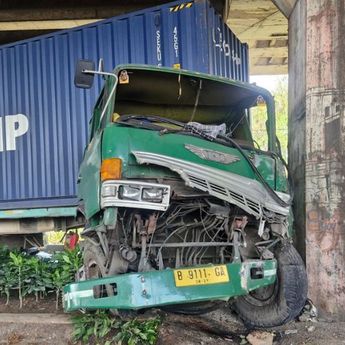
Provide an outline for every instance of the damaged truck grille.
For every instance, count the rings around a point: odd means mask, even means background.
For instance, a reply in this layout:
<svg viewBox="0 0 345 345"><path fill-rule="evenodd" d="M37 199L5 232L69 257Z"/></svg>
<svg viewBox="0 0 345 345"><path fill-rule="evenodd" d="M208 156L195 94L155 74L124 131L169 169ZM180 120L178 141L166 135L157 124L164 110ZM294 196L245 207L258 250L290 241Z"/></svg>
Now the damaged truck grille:
<svg viewBox="0 0 345 345"><path fill-rule="evenodd" d="M153 164L166 167L179 174L188 186L207 192L211 195L235 205L241 208L245 211L259 219L266 218L267 213L274 213L284 217L289 214L289 208L280 206L268 193L262 185L258 181L229 172L224 171L199 164L192 163L187 161L168 156L147 152L132 151L139 164Z"/></svg>

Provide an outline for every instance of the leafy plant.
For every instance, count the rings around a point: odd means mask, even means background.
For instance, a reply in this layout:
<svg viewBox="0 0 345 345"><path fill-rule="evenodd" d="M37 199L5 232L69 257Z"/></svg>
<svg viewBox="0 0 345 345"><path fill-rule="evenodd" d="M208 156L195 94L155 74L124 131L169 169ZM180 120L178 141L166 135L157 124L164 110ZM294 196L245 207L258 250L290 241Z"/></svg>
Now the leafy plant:
<svg viewBox="0 0 345 345"><path fill-rule="evenodd" d="M19 253L17 254L13 252L10 252L9 254L11 261L10 260L10 265L9 267L13 269L13 273L16 277L17 278L16 283L17 281L18 295L20 304L20 308L22 308L23 300L23 289L22 291L23 285L23 276L24 260L23 255Z"/></svg>
<svg viewBox="0 0 345 345"><path fill-rule="evenodd" d="M0 246L0 294L6 296L6 306L9 302L10 294L10 290L14 284L14 280L12 274L9 274L9 268L8 264L9 260L9 252L8 248L4 246Z"/></svg>
<svg viewBox="0 0 345 345"><path fill-rule="evenodd" d="M38 301L39 293L45 294L47 290L50 286L47 286L44 278L46 266L46 263L40 260L36 257L27 257L25 263L25 273L23 289L23 295L34 294L37 302Z"/></svg>
<svg viewBox="0 0 345 345"><path fill-rule="evenodd" d="M6 304L9 303L11 290L17 290L20 303L20 308L22 308L24 297L27 295L35 295L37 302L39 295L44 296L50 291L55 291L56 295L56 306L58 309L59 300L63 286L73 281L76 273L82 264L82 257L78 247L72 251L65 251L54 255L52 259L47 261L40 260L39 258L15 251L10 251L6 248L0 246L0 294L6 296Z"/></svg>
<svg viewBox="0 0 345 345"><path fill-rule="evenodd" d="M88 343L90 338L93 337L98 340L105 337L114 329L119 328L120 324L116 319L111 317L107 312L98 309L95 313L91 314L87 314L77 315L71 318L74 325L74 331L73 336L75 341L81 341L86 344Z"/></svg>
<svg viewBox="0 0 345 345"><path fill-rule="evenodd" d="M158 328L161 322L159 318L143 320L134 319L126 322L116 319L105 311L99 310L92 314L86 314L74 316L72 319L74 326L74 331L73 335L75 342L81 341L82 343L87 344L93 339L100 344L108 345L112 344L125 345L152 345L156 343L158 332Z"/></svg>
<svg viewBox="0 0 345 345"><path fill-rule="evenodd" d="M120 329L118 333L114 339L120 344L124 343L129 345L144 344L148 344L152 345L156 343L158 331L158 328L160 324L160 319L156 318L155 319L143 320L139 320L135 319L128 321L121 325Z"/></svg>
<svg viewBox="0 0 345 345"><path fill-rule="evenodd" d="M82 264L82 257L78 247L75 249L70 251L66 251L59 253L54 256L54 261L56 264L53 269L51 275L52 283L55 289L56 295L56 309L58 309L59 302L59 298L64 285L65 285L75 280L74 279L75 275Z"/></svg>

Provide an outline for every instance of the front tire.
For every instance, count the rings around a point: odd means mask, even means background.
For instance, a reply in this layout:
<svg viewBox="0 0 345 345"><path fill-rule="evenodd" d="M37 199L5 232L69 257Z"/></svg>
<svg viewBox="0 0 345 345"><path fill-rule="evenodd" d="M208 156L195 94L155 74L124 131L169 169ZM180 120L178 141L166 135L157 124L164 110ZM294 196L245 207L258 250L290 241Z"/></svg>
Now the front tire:
<svg viewBox="0 0 345 345"><path fill-rule="evenodd" d="M85 272L85 277L87 280L92 279L97 279L107 277L106 272L105 265L106 259L100 247L94 245L90 243L86 243L84 250L83 256ZM104 286L98 286L94 288L94 294L96 298L99 298L109 296L113 296L114 294L113 288L109 284Z"/></svg>
<svg viewBox="0 0 345 345"><path fill-rule="evenodd" d="M106 259L100 247L96 246L91 243L86 243L83 256L84 261L85 273L85 279L95 279L108 277L105 266ZM111 297L115 295L114 288L110 285L104 285L100 286L94 287L94 296L97 298L107 297ZM137 311L133 310L124 310L109 308L109 312L114 316L120 317L121 319L126 320L131 319L137 315Z"/></svg>
<svg viewBox="0 0 345 345"><path fill-rule="evenodd" d="M278 326L283 324L297 317L304 306L307 298L307 277L304 264L296 249L290 243L284 243L276 250L275 255L278 264L277 277L276 281L273 285L255 290L245 296L238 297L234 302L232 306L244 323L249 328L262 328Z"/></svg>

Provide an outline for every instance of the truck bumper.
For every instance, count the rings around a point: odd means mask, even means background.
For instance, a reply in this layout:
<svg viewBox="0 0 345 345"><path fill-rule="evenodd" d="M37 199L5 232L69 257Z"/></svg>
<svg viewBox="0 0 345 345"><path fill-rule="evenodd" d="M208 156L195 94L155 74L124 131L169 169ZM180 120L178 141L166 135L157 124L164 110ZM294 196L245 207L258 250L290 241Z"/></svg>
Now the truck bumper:
<svg viewBox="0 0 345 345"><path fill-rule="evenodd" d="M229 278L228 282L204 285L200 285L177 287L175 281L173 269L167 269L160 271L153 271L123 274L115 276L72 283L64 287L64 309L68 312L82 308L93 309L103 308L126 309L138 309L158 306L215 300L227 300L232 297L237 296L244 295L251 291L274 283L276 278L276 269L277 265L276 260L249 260L244 262L227 264L226 266ZM94 287L110 284L114 289L114 296L98 298L94 297ZM194 268L200 269L200 265Z"/></svg>

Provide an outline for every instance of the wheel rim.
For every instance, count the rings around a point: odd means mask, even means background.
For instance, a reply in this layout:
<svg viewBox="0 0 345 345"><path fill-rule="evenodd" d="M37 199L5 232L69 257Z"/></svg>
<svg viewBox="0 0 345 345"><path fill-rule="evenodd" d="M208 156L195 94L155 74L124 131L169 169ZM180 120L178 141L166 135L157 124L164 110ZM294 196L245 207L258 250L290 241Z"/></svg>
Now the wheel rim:
<svg viewBox="0 0 345 345"><path fill-rule="evenodd" d="M276 280L275 283L264 287L262 287L252 291L247 295L243 296L246 301L251 304L257 306L263 306L271 304L278 294L279 286L278 280Z"/></svg>
<svg viewBox="0 0 345 345"><path fill-rule="evenodd" d="M101 270L96 261L92 260L90 260L87 264L87 271L86 278L89 279L97 279L102 278L102 275ZM107 295L106 287L103 285L97 285L93 287L93 293L95 298L99 298L106 297Z"/></svg>

